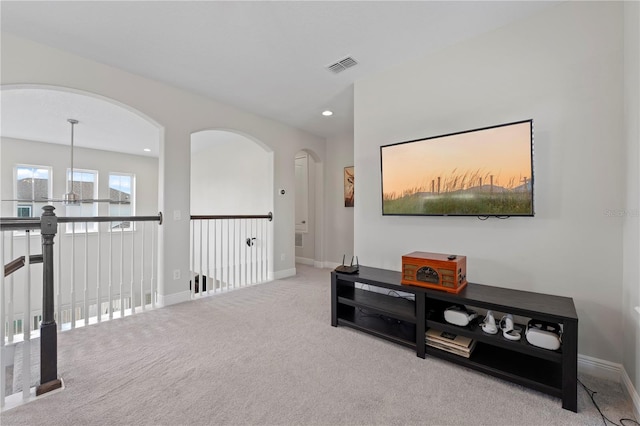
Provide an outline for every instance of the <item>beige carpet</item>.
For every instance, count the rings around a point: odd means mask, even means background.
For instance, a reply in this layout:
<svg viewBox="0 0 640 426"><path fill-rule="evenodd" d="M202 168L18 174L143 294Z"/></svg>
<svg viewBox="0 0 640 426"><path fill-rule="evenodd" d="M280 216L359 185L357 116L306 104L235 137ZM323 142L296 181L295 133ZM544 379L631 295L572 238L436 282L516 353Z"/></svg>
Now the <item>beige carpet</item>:
<svg viewBox="0 0 640 426"><path fill-rule="evenodd" d="M1 425L271 425L338 424L395 425L599 425L604 423L584 390L579 388L578 414L562 409L558 399L439 360L418 358L413 351L348 328L330 326L330 271L298 265L298 276L104 323L59 334L59 372L67 385L65 390L3 413ZM632 417L632 409L619 384L581 375L585 384L598 392L596 399L607 416L617 422L624 417Z"/></svg>

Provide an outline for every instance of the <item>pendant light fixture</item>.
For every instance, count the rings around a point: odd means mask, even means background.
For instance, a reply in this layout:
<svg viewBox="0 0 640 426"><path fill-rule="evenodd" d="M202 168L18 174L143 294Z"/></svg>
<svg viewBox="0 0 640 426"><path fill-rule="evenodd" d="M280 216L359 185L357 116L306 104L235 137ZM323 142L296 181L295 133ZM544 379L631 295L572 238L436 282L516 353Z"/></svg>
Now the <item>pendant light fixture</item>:
<svg viewBox="0 0 640 426"><path fill-rule="evenodd" d="M65 193L63 199L63 203L68 205L72 205L79 204L80 200L79 196L73 191L74 185L74 125L78 124L78 120L71 118L67 120L71 125L71 138L70 171L70 185L69 192Z"/></svg>

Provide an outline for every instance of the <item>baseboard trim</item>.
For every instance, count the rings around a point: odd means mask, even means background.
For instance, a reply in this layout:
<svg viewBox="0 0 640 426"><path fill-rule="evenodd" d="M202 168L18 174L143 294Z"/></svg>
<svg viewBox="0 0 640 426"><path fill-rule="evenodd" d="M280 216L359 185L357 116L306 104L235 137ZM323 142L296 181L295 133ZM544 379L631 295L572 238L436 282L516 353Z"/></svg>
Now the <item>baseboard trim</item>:
<svg viewBox="0 0 640 426"><path fill-rule="evenodd" d="M623 365L584 355L578 354L578 372L604 379L614 381L620 383L628 395L632 403L636 419L640 419L640 397L625 369Z"/></svg>
<svg viewBox="0 0 640 426"><path fill-rule="evenodd" d="M277 271L274 272L274 277L277 281L277 279L281 279L289 277L294 276L296 275L296 271L295 267L290 269Z"/></svg>
<svg viewBox="0 0 640 426"><path fill-rule="evenodd" d="M608 380L619 382L621 382L623 367L621 364L615 363L592 357L580 354L578 354L578 371L589 375Z"/></svg>
<svg viewBox="0 0 640 426"><path fill-rule="evenodd" d="M325 261L323 264L324 269L325 268L334 269L342 264L340 263L338 263Z"/></svg>
<svg viewBox="0 0 640 426"><path fill-rule="evenodd" d="M160 307L168 306L189 301L191 300L191 295L190 291L183 291L183 292L172 294L166 296L158 294L158 303Z"/></svg>
<svg viewBox="0 0 640 426"><path fill-rule="evenodd" d="M314 262L316 262L312 259L306 258L296 256L295 260L297 264L298 263L311 266L314 266Z"/></svg>
<svg viewBox="0 0 640 426"><path fill-rule="evenodd" d="M627 392L632 402L634 409L634 413L636 420L640 420L640 397L625 369L622 367L622 383L623 387Z"/></svg>

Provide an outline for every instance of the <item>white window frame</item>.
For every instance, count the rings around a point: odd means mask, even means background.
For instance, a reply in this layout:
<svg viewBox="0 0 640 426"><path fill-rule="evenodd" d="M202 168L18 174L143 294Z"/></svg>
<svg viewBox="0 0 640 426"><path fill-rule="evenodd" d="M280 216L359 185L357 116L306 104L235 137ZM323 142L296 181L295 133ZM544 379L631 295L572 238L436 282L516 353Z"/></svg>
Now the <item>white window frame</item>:
<svg viewBox="0 0 640 426"><path fill-rule="evenodd" d="M14 199L18 200L18 169L42 169L47 170L48 175L47 192L48 193L47 198L52 198L53 188L53 169L51 166L28 164L23 164L22 163L14 165L13 182L13 189ZM38 213L34 201L30 201L31 213L31 217L40 218L41 212L36 216L32 216ZM17 218L18 207L26 202L14 201L12 210ZM25 236L25 231L14 231L14 236ZM31 230L30 235L39 235L41 230L37 229L38 230ZM34 196L32 191L32 200Z"/></svg>
<svg viewBox="0 0 640 426"><path fill-rule="evenodd" d="M131 209L130 216L135 216L136 200L136 178L135 174L131 173L121 172L109 172L108 177L108 185L109 197L110 199L111 187L111 176L126 177L130 177L130 203ZM135 222L131 222L129 228L115 228L112 226L109 228L111 232L128 232L135 231ZM111 214L111 203L109 206L109 216L116 216Z"/></svg>
<svg viewBox="0 0 640 426"><path fill-rule="evenodd" d="M74 173L89 173L94 175L93 188L93 194L91 195L91 199L98 199L99 176L99 172L96 170L73 168ZM84 223L67 223L65 229L65 233L68 234L74 233L74 227L76 234L85 233ZM70 185L71 169L67 167L65 174L65 185L67 193L71 191ZM94 222L87 222L88 227L87 230L88 233L96 233L98 230L98 223ZM98 204L94 202L92 205L92 210L90 216L98 216ZM80 194L78 194L81 199L87 197ZM67 214L67 216L77 216L74 214Z"/></svg>
<svg viewBox="0 0 640 426"><path fill-rule="evenodd" d="M18 201L17 208L16 207L17 216L15 217L22 218L31 218L33 213L33 206L29 204L20 204L24 202ZM20 210L24 210L28 211L28 214L24 215L20 214Z"/></svg>

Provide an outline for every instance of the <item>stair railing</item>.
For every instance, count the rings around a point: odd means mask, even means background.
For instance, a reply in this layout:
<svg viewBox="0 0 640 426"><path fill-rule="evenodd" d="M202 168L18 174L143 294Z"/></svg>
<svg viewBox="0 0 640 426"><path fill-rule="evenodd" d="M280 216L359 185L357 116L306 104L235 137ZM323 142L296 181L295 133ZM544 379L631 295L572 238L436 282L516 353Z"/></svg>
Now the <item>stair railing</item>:
<svg viewBox="0 0 640 426"><path fill-rule="evenodd" d="M190 289L192 298L209 294L222 292L263 282L273 279L270 267L272 260L272 227L268 225L273 219L273 215L270 211L267 215L191 215L191 254Z"/></svg>
<svg viewBox="0 0 640 426"><path fill-rule="evenodd" d="M41 218L0 218L0 258L5 270L0 275L0 354L4 364L0 368L0 409L6 408L6 399L20 394L7 394L6 360L9 353L13 354L15 350L14 338L16 322L14 315L15 307L13 274L24 267L22 321L23 348L22 397L23 402L31 398L30 371L31 367L30 346L31 337L40 336L40 382L35 389L36 396L61 387L61 382L57 374L57 333L63 320L63 311L71 311L70 328L75 328L76 324L89 325L90 307L95 306L95 321L114 318L114 305L118 305L119 317L124 317L127 303L129 314L145 310L145 306L155 307L157 288L155 273L157 267L156 256L156 227L152 227L151 236L147 236L147 222L157 222L162 225L162 213L153 216L56 217L53 206L45 206ZM89 244L88 223L109 223L108 258L106 268L102 266L103 255L100 225L97 229L97 242L93 242L97 256L95 288L89 288ZM30 331L36 325L37 311L31 308L31 264L42 263L42 306L39 333ZM75 300L76 255L75 250L77 233L84 238L84 274L83 301L79 305ZM14 231L25 231L25 254L6 263L5 235L9 236L9 258L13 257ZM125 288L124 275L124 250L125 234L130 243L130 280ZM31 254L31 239L33 230L39 230L42 242L42 254ZM131 232L123 230L122 222L142 222L142 230L138 233L139 257L136 257L136 233L132 224L129 228ZM119 263L115 265L113 259L115 228L119 228ZM70 234L64 235L63 226L68 223L84 223L84 232L76 233L74 224ZM72 303L63 304L62 282L70 281L71 288L67 290ZM108 268L108 296L104 296L101 286L103 271ZM63 260L68 254L70 266L63 281L61 273ZM59 233L57 259L54 253L54 238ZM139 264L139 283L134 280L135 264ZM119 281L114 277L113 270L119 271ZM89 290L95 291L94 299L90 299ZM139 305L134 302L137 290ZM145 245L149 247L147 257L144 250ZM144 274L145 269L150 272L147 279ZM76 322L76 311L80 317ZM69 240L63 247L63 240ZM54 304L57 299L57 310ZM68 250L66 244L72 246Z"/></svg>

